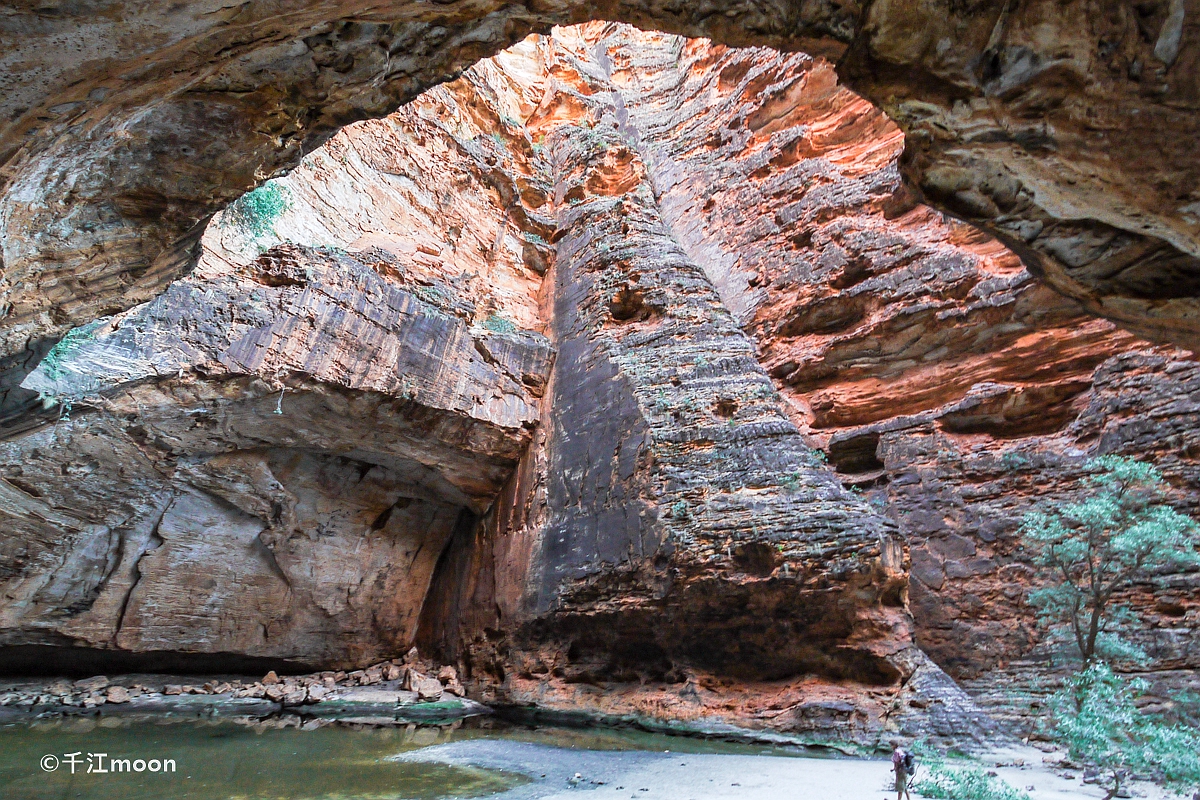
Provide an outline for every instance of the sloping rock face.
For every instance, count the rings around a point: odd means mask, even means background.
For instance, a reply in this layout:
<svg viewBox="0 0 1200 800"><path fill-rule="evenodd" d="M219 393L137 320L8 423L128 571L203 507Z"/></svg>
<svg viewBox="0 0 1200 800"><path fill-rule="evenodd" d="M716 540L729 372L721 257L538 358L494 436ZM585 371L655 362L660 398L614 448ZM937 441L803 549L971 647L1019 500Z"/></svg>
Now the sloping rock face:
<svg viewBox="0 0 1200 800"><path fill-rule="evenodd" d="M499 697L560 710L724 720L873 744L889 720L911 731L971 737L987 726L968 699L911 644L910 621L904 609L904 554L889 520L843 488L787 416L782 399L757 359L754 344L727 308L706 270L685 249L665 217L625 90L611 78L612 61L648 50L670 55L681 41L596 26L559 32L535 51L545 78L540 103L524 123L552 191L556 214L552 336L559 350L539 438L479 531L452 544L426 614L423 640L469 665L470 675ZM933 704L948 712L924 718L911 710ZM898 682L908 682L915 706L895 694Z"/></svg>
<svg viewBox="0 0 1200 800"><path fill-rule="evenodd" d="M1196 498L1196 368L1185 352L1146 343L1051 289L996 239L915 201L901 128L837 82L833 66L809 55L727 47L598 23L526 41L385 118L350 126L272 185L274 210L230 209L205 229L197 268L148 302L77 327L21 380L27 401L10 421L3 452L0 642L9 654L126 653L141 657L269 659L285 668L363 665L419 646L456 661L476 696L557 709L725 722L875 745L885 731L963 739L990 725L938 665L963 678L991 675L1030 655L1036 641L1023 601L1032 575L1015 533L1022 511L1047 497L1069 497L1089 453L1154 453L1189 509ZM1190 670L1194 575L1173 575L1137 594L1163 667ZM332 73L355 81L357 58L341 58ZM177 267L162 261L147 287L174 276ZM47 331L41 296L29 330Z"/></svg>
<svg viewBox="0 0 1200 800"><path fill-rule="evenodd" d="M312 157L280 190L289 212L271 225L240 227L223 218L209 227L199 268L151 302L73 331L25 381L44 401L4 443L4 644L27 664L29 648L67 644L140 655L160 668L221 667L256 657L292 670L313 666L355 666L402 654L413 644L424 600L444 546L456 532L471 531L525 452L537 425L555 351L537 315L548 244L530 244L501 198L516 191L511 175L494 170L495 140L478 132L460 140L434 121L437 98L390 119L365 124ZM56 648L42 653L52 664L70 658ZM485 65L477 71L482 86L499 71Z"/></svg>
<svg viewBox="0 0 1200 800"><path fill-rule="evenodd" d="M551 409L546 523L540 532L540 583L532 611L552 611L558 624L589 627L573 646L605 656L656 642L665 656L750 677L822 671L825 660L836 677L864 677L889 683L895 672L863 651L844 650L844 665L834 644L851 636L860 604L846 596L857 584L868 609L888 594L898 607L900 586L871 572L899 565L887 522L832 481L786 416L744 333L738 328L701 269L687 257L661 219L644 166L621 134L616 107L601 81L587 82L596 100L584 101L575 86L542 103L548 117L556 114L557 103L586 102L583 120L551 131L546 145L554 154L554 183L561 198L557 241L555 331L560 350ZM739 663L729 664L727 636L740 644Z"/></svg>
<svg viewBox="0 0 1200 800"><path fill-rule="evenodd" d="M310 664L352 665L407 649L414 637L421 605L442 548L459 525L470 528L502 484L529 440L538 402L521 378L544 384L554 352L537 332L499 333L477 328L441 295L392 278L402 266L382 250L349 257L284 245L224 277L179 282L156 301L110 320L30 376L29 385L67 405L75 415L2 443L6 499L4 643L10 645L78 644L132 651L227 652Z"/></svg>
<svg viewBox="0 0 1200 800"><path fill-rule="evenodd" d="M7 417L30 410L34 399L16 387L67 330L152 298L195 263L198 239L210 215L262 180L286 170L349 121L385 115L418 93L531 33L598 16L734 44L768 45L830 56L848 85L887 111L906 133L909 203L923 196L1001 237L1052 287L1135 331L1195 348L1198 334L1196 304L1200 239L1195 152L1200 144L1200 25L1190 0L1089 1L1061 8L1055 3L833 2L777 3L731 0L696 5L656 2L588 3L554 0L533 6L492 2L367 4L288 0L233 7L210 2L171 6L123 3L18 6L6 12L0 31L4 77L0 81L0 222L3 266L0 389Z"/></svg>

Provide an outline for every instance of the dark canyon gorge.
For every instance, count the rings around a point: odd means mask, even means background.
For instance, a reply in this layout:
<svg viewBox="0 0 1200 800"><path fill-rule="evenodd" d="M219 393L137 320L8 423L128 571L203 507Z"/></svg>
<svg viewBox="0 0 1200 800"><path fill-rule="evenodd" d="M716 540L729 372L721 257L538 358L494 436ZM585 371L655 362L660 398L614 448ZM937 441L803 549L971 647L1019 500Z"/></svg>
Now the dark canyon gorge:
<svg viewBox="0 0 1200 800"><path fill-rule="evenodd" d="M1190 3L876 3L406 3L16 6L1 17L0 220L0 668L12 672L351 670L418 651L452 665L472 699L563 712L699 721L875 747L889 732L959 744L1029 727L1061 672L1027 598L1041 581L1018 527L1038 504L1081 498L1090 458L1120 454L1156 464L1177 510L1200 517L1200 10ZM1200 572L1162 570L1126 591L1153 696L1200 690Z"/></svg>

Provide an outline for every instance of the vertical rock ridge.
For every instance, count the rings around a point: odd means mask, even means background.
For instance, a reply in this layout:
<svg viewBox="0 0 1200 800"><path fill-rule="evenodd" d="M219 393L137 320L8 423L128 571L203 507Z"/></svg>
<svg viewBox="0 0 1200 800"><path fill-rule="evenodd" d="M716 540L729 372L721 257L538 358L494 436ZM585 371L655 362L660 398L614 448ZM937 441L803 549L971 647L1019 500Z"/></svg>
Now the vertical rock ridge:
<svg viewBox="0 0 1200 800"><path fill-rule="evenodd" d="M1196 505L1194 363L1183 352L1150 346L1052 290L1004 244L918 202L920 190L952 210L1014 230L1028 223L1029 185L976 161L948 169L938 145L912 139L817 58L593 24L528 40L422 95L390 117L349 126L264 190L278 201L265 218L230 208L204 230L196 271L155 294L186 258L167 228L204 209L154 193L165 172L119 188L117 221L171 206L160 240L137 235L82 257L70 248L108 240L109 227L72 243L55 232L5 243L6 280L40 275L46 297L13 293L5 342L27 337L25 404L0 443L1 648L77 645L145 655L237 656L302 667L359 665L419 647L455 660L479 697L600 713L728 723L875 745L886 730L942 737L982 735L990 725L953 679L1027 674L1030 660L1046 659L1023 600L1035 577L1014 530L1022 512L1044 497L1071 499L1086 456L1109 452L1153 455L1169 474L1182 509ZM264 69L215 67L203 85L232 125L257 103L277 64L315 64L302 94L331 86L334 116L290 121L274 97L257 154L286 161L347 120L388 107L398 88L360 85L371 63L400 64L416 28L357 21L315 31ZM1164 250L1121 262L1138 243L1112 236L1076 253L1095 225L1038 220L1026 239L1105 291L1160 294ZM1160 667L1194 668L1190 573L1133 592ZM976 104L958 103L946 135L993 135ZM28 227L58 211L3 207L0 217ZM88 225L100 184L87 183L70 224ZM219 195L232 197L255 181L240 165ZM906 185L905 146L930 167ZM95 267L91 289L75 282L76 256ZM150 127L178 125L176 97ZM110 305L97 305L121 280L133 287ZM36 259L53 250L65 260L39 273ZM488 27L484 49L516 32ZM901 104L906 121L940 110ZM13 183L33 203L35 174ZM51 350L50 334L87 317Z"/></svg>
<svg viewBox="0 0 1200 800"><path fill-rule="evenodd" d="M755 346L731 315L704 271L688 257L663 219L645 163L630 143L631 132L603 66L588 60L588 45L564 34L548 71L581 75L585 82L550 88L528 124L550 156L558 217L555 241L553 338L558 351L543 436L532 462L540 477L509 489L474 546L492 550L496 572L515 566L499 552L525 540L528 577L522 601L493 617L482 608L479 615L508 636L476 635L458 655L510 702L535 702L545 707L625 714L688 701L669 712L687 717L709 713L708 700L694 702L696 675L749 682L754 688L725 708L724 719L756 726L755 707L800 690L794 712L774 715L771 728L874 744L887 721L886 708L866 687L879 686L887 697L894 682L926 663L914 651L904 601L904 554L892 522L842 486L788 418L781 399L756 357ZM941 734L954 719L960 739L986 731L986 720L960 691ZM485 556L460 561L464 581L472 587ZM901 711L890 724L925 732L915 716ZM537 507L537 526L504 507ZM821 696L836 695L845 710L828 716ZM577 690L580 684L605 686L605 694ZM958 690L943 675L945 698ZM458 605L470 605L471 590L461 593Z"/></svg>

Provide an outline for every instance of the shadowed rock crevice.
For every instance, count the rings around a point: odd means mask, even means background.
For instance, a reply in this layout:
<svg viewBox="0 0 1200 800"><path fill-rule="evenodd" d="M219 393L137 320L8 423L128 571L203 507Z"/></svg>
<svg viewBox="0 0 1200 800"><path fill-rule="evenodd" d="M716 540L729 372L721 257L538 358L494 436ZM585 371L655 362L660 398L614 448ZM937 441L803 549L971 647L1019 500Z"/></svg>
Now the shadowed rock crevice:
<svg viewBox="0 0 1200 800"><path fill-rule="evenodd" d="M265 674L272 669L279 674L301 674L313 670L313 665L300 661L253 657L238 653L201 653L174 651L135 652L112 650L99 651L71 646L70 641L57 645L19 645L0 648L0 675L9 676L41 675L80 678L103 674L159 673L189 675L238 674Z"/></svg>

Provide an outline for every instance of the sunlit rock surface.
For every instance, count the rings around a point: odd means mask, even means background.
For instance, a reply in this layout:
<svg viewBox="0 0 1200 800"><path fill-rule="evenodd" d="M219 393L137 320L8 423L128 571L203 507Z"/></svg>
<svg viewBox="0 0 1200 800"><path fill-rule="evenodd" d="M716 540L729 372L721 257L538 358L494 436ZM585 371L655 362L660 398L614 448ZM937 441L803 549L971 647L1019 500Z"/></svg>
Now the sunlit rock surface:
<svg viewBox="0 0 1200 800"><path fill-rule="evenodd" d="M825 0L787 4L732 0L697 5L630 0L603 5L555 0L532 6L494 2L436 4L287 1L230 7L219 3L18 5L0 22L0 260L0 388L4 417L19 416L34 400L16 387L67 330L151 299L192 265L208 216L260 182L290 168L350 121L384 116L419 93L534 32L599 16L735 45L765 45L830 57L846 84L886 111L906 132L909 205L922 197L1001 236L1056 290L1143 334L1193 348L1197 346L1200 221L1196 152L1200 143L1200 33L1194 9L1183 0L1057 4L847 3Z"/></svg>
<svg viewBox="0 0 1200 800"><path fill-rule="evenodd" d="M0 642L14 648L74 646L130 653L254 657L305 667L352 666L402 654L415 642L456 662L475 697L602 714L712 721L874 744L886 730L970 740L990 724L944 671L973 682L1044 659L1024 599L1032 574L1014 531L1032 501L1070 496L1087 455L1115 452L1156 458L1189 510L1197 503L1197 367L1186 352L1149 344L1041 283L1003 243L922 204L902 176L903 130L842 85L824 60L594 24L527 41L385 118L350 125L272 186L283 206L255 227L229 210L206 228L196 271L177 281L177 265L149 271L145 304L80 299L78 327L27 375L2 451ZM1172 575L1132 598L1148 615L1156 666L1191 674L1194 575ZM26 284L42 334L53 301ZM222 185L227 200L251 182Z"/></svg>
<svg viewBox="0 0 1200 800"><path fill-rule="evenodd" d="M898 524L913 557L909 599L918 642L944 667L981 690L1011 680L993 672L1009 668L1028 687L1031 662L1045 671L1052 653L1040 647L1027 597L1034 575L1015 529L1034 504L1077 499L1086 458L1113 452L1156 462L1174 485L1173 502L1194 515L1200 507L1200 452L1195 432L1199 368L1188 351L1150 345L1045 288L1003 244L926 207L906 207L897 169L902 144L899 131L883 115L836 83L829 65L808 59L662 38L656 47L626 47L610 53L613 80L623 87L628 121L650 163L663 214L678 241L705 270L758 347L758 358L788 402L789 416L826 454L841 479ZM1200 618L1191 604L1200 575L1162 575L1127 598L1147 621L1134 635L1153 654L1166 682L1187 687L1193 679L1171 671L1200 666L1190 642Z"/></svg>

